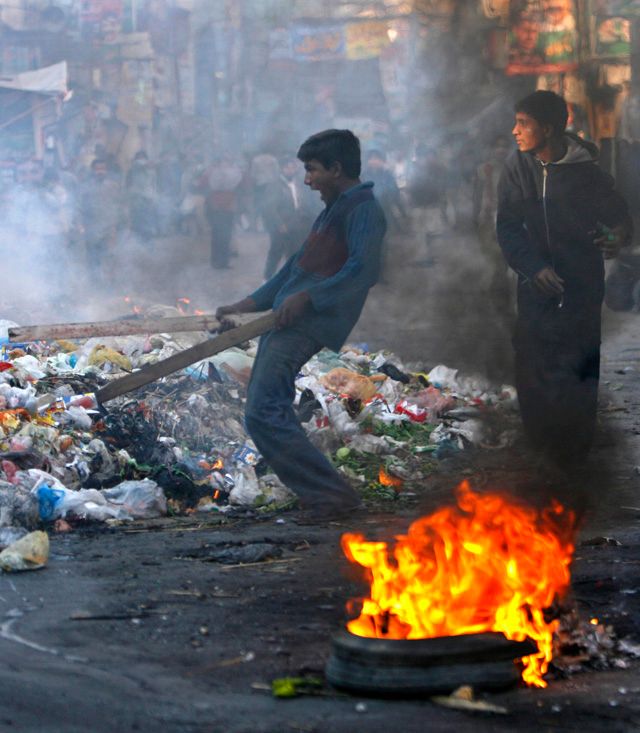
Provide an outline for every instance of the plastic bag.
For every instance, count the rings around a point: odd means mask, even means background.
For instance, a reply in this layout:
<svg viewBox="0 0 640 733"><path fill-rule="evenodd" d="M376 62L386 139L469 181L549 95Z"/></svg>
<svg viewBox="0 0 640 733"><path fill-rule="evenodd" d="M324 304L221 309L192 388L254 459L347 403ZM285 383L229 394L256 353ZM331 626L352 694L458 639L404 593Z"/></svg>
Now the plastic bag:
<svg viewBox="0 0 640 733"><path fill-rule="evenodd" d="M49 552L49 539L47 533L40 531L35 531L23 537L12 544L0 553L0 568L6 572L10 572L37 569L43 567L48 560Z"/></svg>
<svg viewBox="0 0 640 733"><path fill-rule="evenodd" d="M166 514L166 500L163 490L153 481L146 479L140 481L126 481L113 488L100 491L93 489L81 489L76 491L41 484L36 491L40 516L43 521L47 521L68 516L99 521L104 521L110 518L125 520L160 517Z"/></svg>
<svg viewBox="0 0 640 733"><path fill-rule="evenodd" d="M101 345L97 345L92 351L88 359L88 365L102 367L108 363L117 366L127 371L132 371L132 364L130 359L111 348Z"/></svg>
<svg viewBox="0 0 640 733"><path fill-rule="evenodd" d="M166 515L167 509L166 498L162 489L156 482L148 479L137 481L125 481L112 488L102 490L102 494L110 504L122 507L133 518L138 519L158 517Z"/></svg>
<svg viewBox="0 0 640 733"><path fill-rule="evenodd" d="M229 503L237 505L253 506L262 493L258 479L253 468L248 466L239 470L233 474L235 485L229 495Z"/></svg>
<svg viewBox="0 0 640 733"><path fill-rule="evenodd" d="M401 448L406 447L406 442L398 441L388 436L375 436L371 434L361 434L353 437L349 443L349 448L362 452L380 455L391 453Z"/></svg>

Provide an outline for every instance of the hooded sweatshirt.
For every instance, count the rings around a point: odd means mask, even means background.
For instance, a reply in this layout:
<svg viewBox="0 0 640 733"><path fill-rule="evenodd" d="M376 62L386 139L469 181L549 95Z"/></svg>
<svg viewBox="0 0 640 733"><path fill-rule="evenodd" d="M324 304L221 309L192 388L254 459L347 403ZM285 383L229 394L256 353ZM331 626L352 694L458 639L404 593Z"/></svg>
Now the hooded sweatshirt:
<svg viewBox="0 0 640 733"><path fill-rule="evenodd" d="M572 329L577 322L596 318L604 295L604 268L602 255L594 241L603 225L612 227L628 220L627 204L614 189L614 179L597 166L597 147L573 135L566 134L567 152L561 160L545 164L532 154L515 151L506 162L498 189L497 236L508 265L519 275L519 318L532 320L550 318L555 328ZM565 292L562 299L541 293L531 282L536 274L546 267L552 267L564 281Z"/></svg>

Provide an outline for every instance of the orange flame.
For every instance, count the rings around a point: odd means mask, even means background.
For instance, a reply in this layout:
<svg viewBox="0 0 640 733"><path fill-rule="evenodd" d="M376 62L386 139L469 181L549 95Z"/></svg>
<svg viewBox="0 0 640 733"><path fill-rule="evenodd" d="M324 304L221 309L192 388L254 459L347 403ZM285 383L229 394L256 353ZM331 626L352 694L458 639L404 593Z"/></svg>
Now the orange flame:
<svg viewBox="0 0 640 733"><path fill-rule="evenodd" d="M378 479L380 484L398 489L403 485L403 481L401 478L394 476L387 472L384 466L380 466Z"/></svg>
<svg viewBox="0 0 640 733"><path fill-rule="evenodd" d="M131 310L134 314L140 314L144 311L143 310L140 306L134 304L131 297L129 296L124 296L123 299L126 304L130 306Z"/></svg>
<svg viewBox="0 0 640 733"><path fill-rule="evenodd" d="M224 468L224 462L219 457L212 465L212 470L219 470Z"/></svg>
<svg viewBox="0 0 640 733"><path fill-rule="evenodd" d="M183 315L188 314L191 301L188 297L183 297L176 300L176 306L179 312Z"/></svg>
<svg viewBox="0 0 640 733"><path fill-rule="evenodd" d="M543 676L552 657L552 640L559 621L545 621L544 611L568 588L570 578L569 567L574 549L575 515L556 502L540 513L496 494L478 495L465 480L457 489L457 506L445 507L414 522L405 535L397 536L395 546L390 550L386 542L368 542L360 534L345 534L342 538L342 548L351 561L367 568L366 575L371 584L370 597L364 600L361 615L347 624L349 631L357 636L416 639L496 631L515 641L529 637L537 643L538 653L523 658L523 678L527 684L546 687Z"/></svg>

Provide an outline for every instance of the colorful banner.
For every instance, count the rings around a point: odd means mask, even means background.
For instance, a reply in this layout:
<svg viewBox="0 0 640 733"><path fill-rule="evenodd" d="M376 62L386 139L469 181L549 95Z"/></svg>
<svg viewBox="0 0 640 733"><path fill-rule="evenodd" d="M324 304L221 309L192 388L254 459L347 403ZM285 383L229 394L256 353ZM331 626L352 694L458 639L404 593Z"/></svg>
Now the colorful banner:
<svg viewBox="0 0 640 733"><path fill-rule="evenodd" d="M345 38L343 25L304 26L300 25L292 28L292 41L294 58L300 61L320 61L341 59L345 57Z"/></svg>
<svg viewBox="0 0 640 733"><path fill-rule="evenodd" d="M520 4L511 14L510 23L508 63L506 69L507 74L540 74L572 71L577 66L578 33L577 35L575 4L573 0L537 0Z"/></svg>
<svg viewBox="0 0 640 733"><path fill-rule="evenodd" d="M636 17L640 16L640 0L595 0L594 12L598 15L627 17Z"/></svg>
<svg viewBox="0 0 640 733"><path fill-rule="evenodd" d="M610 57L628 57L631 52L631 35L630 20L619 17L607 17L605 18L599 18L596 23L595 39L596 41L596 54L599 56Z"/></svg>
<svg viewBox="0 0 640 733"><path fill-rule="evenodd" d="M388 26L386 21L371 20L373 21L367 21L350 23L345 26L346 50L346 58L352 60L357 60L375 58L379 56L385 48L389 45L390 41L388 34Z"/></svg>

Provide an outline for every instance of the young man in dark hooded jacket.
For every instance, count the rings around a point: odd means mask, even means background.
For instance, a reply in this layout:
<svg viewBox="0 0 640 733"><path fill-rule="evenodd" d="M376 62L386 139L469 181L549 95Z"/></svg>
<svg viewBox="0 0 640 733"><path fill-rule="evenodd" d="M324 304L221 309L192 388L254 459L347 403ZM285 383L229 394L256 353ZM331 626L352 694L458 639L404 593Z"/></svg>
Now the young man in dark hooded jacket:
<svg viewBox="0 0 640 733"><path fill-rule="evenodd" d="M525 431L533 444L561 463L584 459L591 445L595 426L600 355L601 309L604 292L604 258L616 257L620 247L628 242L632 233L626 203L614 189L614 180L596 165L597 148L566 131L567 109L565 100L552 92L537 91L517 103L513 132L518 148L506 162L498 189L497 236L508 265L518 274L518 316L514 341L517 392Z"/></svg>
<svg viewBox="0 0 640 733"><path fill-rule="evenodd" d="M230 314L274 310L277 316L276 328L261 337L249 384L245 412L246 428L262 455L283 482L298 495L309 519L327 519L348 513L358 505L359 497L323 454L311 444L294 411L295 379L303 365L324 346L335 351L340 349L359 317L370 289L379 278L381 246L386 229L385 217L373 194L373 183L360 181L361 157L358 138L348 130L326 130L307 139L299 149L298 156L305 166L305 184L319 193L326 207L319 215L301 247L275 275L249 296L233 304L218 308L215 316L224 321Z"/></svg>

